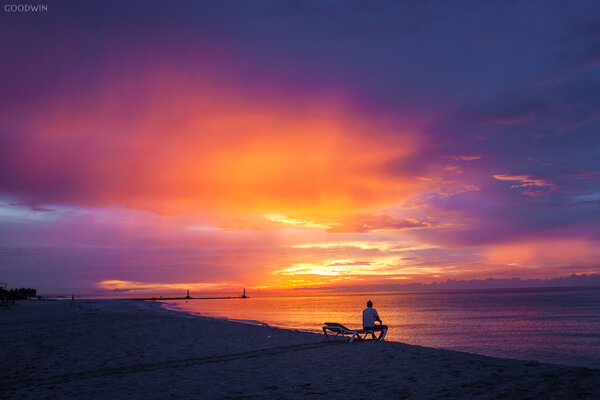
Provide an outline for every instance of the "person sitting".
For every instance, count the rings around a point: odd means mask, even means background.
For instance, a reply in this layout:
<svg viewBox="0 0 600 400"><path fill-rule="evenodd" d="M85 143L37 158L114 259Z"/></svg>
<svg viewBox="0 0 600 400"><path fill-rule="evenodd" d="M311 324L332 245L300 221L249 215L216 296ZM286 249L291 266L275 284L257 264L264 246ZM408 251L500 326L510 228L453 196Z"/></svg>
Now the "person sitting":
<svg viewBox="0 0 600 400"><path fill-rule="evenodd" d="M376 338L374 333L372 333L373 339L380 340L382 339L384 332L388 329L388 325L382 325L382 321L379 316L377 312L373 307L373 303L370 299L367 303L367 308L363 310L363 330L379 331L379 337ZM375 326L375 321L379 322L379 324Z"/></svg>

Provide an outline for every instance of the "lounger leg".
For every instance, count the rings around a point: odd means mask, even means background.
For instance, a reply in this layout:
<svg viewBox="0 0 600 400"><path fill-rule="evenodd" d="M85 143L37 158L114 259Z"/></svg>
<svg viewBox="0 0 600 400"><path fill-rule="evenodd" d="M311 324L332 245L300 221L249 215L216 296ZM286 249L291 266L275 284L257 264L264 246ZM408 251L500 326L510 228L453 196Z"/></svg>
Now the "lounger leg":
<svg viewBox="0 0 600 400"><path fill-rule="evenodd" d="M357 335L357 331L356 333L355 331L351 338L349 342L350 343L352 343Z"/></svg>
<svg viewBox="0 0 600 400"><path fill-rule="evenodd" d="M387 333L387 329L383 330L383 332L381 338L378 340L382 341L384 340Z"/></svg>
<svg viewBox="0 0 600 400"><path fill-rule="evenodd" d="M327 328L323 327L323 331L325 335L327 341L328 339L329 341L328 333L327 335L326 329Z"/></svg>

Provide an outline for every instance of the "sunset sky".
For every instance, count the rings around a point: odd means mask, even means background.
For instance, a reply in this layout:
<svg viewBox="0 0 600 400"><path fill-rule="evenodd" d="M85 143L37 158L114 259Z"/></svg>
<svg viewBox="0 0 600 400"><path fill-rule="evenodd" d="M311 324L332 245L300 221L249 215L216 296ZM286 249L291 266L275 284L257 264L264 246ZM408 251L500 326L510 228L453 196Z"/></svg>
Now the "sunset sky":
<svg viewBox="0 0 600 400"><path fill-rule="evenodd" d="M153 293L270 290L440 282L448 279L541 278L600 272L600 3L596 1L403 2L353 1L48 1L47 13L1 13L0 35L0 281L49 293Z"/></svg>

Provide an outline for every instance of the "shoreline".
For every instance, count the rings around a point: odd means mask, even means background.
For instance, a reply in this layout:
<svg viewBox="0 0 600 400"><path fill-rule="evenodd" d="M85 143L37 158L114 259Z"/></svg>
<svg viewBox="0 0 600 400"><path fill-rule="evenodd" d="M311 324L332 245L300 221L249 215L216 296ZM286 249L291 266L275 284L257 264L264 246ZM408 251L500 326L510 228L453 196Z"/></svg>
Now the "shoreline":
<svg viewBox="0 0 600 400"><path fill-rule="evenodd" d="M172 311L176 313L182 313L194 317L203 318L220 321L245 324L253 326L259 326L301 333L309 333L324 336L321 330L307 330L274 325L270 325L266 322L254 320L249 320L233 319L225 317L218 317L206 316L179 308L177 306L166 303L162 303L161 308L165 310ZM399 341L390 340L386 338L385 343L399 343L410 346L427 349L454 352L477 356L488 357L494 359L516 361L551 365L570 368L585 368L600 371L600 368L583 365L572 365L535 360L488 355L479 353L459 350L448 349L440 347L434 347L408 343Z"/></svg>
<svg viewBox="0 0 600 400"><path fill-rule="evenodd" d="M490 398L600 398L600 370L502 358L410 345L399 342L327 342L323 335L194 315L185 311L168 309L158 302L137 302L113 300L78 300L74 302L60 301L19 302L7 310L0 310L0 361L12 367L0 371L0 394L9 398L126 398L142 399L151 397L252 398L367 398L374 395L385 395L394 398Z"/></svg>
<svg viewBox="0 0 600 400"><path fill-rule="evenodd" d="M433 348L463 352L495 357L570 366L579 366L600 370L600 356L597 338L598 318L583 305L572 312L577 317L570 317L559 308L537 307L535 311L529 309L497 308L493 303L485 305L483 309L475 311L468 306L449 316L453 311L444 305L425 307L412 306L392 307L394 298L377 299L379 306L385 301L385 309L379 309L385 318L385 323L391 327L385 340ZM305 305L300 297L287 302L282 299L264 299L252 306L245 303L238 305L229 301L215 302L205 305L182 301L165 302L166 306L192 314L234 321L238 319L255 320L257 325L266 324L285 329L322 334L323 321L340 322L352 329L361 327L360 314L361 304L348 298L339 298L321 308L320 299L311 302L318 305L315 309ZM563 305L563 300L554 302Z"/></svg>

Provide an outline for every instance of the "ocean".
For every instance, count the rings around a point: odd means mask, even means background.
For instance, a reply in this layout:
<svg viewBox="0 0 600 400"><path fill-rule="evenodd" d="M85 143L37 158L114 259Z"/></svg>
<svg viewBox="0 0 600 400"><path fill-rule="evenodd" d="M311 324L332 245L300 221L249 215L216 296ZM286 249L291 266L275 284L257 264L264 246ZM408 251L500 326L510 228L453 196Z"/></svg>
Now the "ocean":
<svg viewBox="0 0 600 400"><path fill-rule="evenodd" d="M166 306L198 315L257 323L265 323L271 326L317 332L321 332L322 322L339 322L350 328L361 327L363 310L368 300L372 300L384 324L390 327L386 339L416 345L475 353L491 356L596 368L600 368L600 287L575 287L567 288L502 289L445 291L410 291L387 293L332 293L278 297L253 297L246 299L175 301L166 302Z"/></svg>

